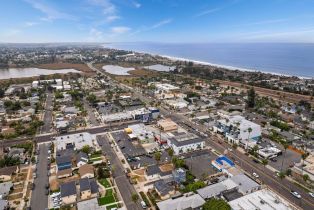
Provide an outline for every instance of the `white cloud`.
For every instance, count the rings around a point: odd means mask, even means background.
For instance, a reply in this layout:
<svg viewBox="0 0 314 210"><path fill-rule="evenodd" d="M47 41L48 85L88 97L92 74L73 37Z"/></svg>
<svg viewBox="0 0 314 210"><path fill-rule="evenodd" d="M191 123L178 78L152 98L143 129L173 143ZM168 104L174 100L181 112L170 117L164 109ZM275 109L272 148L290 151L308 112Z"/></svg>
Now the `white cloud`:
<svg viewBox="0 0 314 210"><path fill-rule="evenodd" d="M75 18L74 16L61 12L50 6L46 4L42 1L32 0L23 0L26 2L30 4L33 8L38 10L46 15L46 16L41 18L42 21L52 21L58 19L63 19L74 20Z"/></svg>
<svg viewBox="0 0 314 210"><path fill-rule="evenodd" d="M132 5L136 8L140 8L142 6L139 2L135 1L132 1Z"/></svg>
<svg viewBox="0 0 314 210"><path fill-rule="evenodd" d="M131 35L133 35L137 34L141 32L144 32L156 29L172 22L174 20L170 18L166 19L165 19L158 22L149 27L145 26L133 32Z"/></svg>
<svg viewBox="0 0 314 210"><path fill-rule="evenodd" d="M106 18L106 22L112 22L116 20L122 18L120 16L114 15L110 15L112 16L107 16Z"/></svg>
<svg viewBox="0 0 314 210"><path fill-rule="evenodd" d="M222 9L220 8L214 8L206 10L199 12L201 13L196 14L195 17L199 17L213 13L217 12L218 11Z"/></svg>
<svg viewBox="0 0 314 210"><path fill-rule="evenodd" d="M40 24L37 22L32 22L28 21L30 22L25 22L24 26L26 27L30 27Z"/></svg>
<svg viewBox="0 0 314 210"><path fill-rule="evenodd" d="M164 20L163 20L155 24L151 27L149 28L153 29L158 28L164 25L168 24L172 22L172 19L166 19Z"/></svg>
<svg viewBox="0 0 314 210"><path fill-rule="evenodd" d="M132 29L131 28L123 26L115 26L117 27L112 27L111 30L112 33L115 34L123 34L128 32Z"/></svg>
<svg viewBox="0 0 314 210"><path fill-rule="evenodd" d="M115 5L109 0L88 0L88 2L92 5L101 7L104 15L112 15L116 14L117 10Z"/></svg>

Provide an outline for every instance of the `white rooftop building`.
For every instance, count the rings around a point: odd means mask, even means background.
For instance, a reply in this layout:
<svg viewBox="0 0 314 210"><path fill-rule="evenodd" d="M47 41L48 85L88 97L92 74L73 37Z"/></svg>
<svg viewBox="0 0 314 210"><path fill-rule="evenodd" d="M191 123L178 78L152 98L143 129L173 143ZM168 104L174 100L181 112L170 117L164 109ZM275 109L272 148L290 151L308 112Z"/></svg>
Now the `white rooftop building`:
<svg viewBox="0 0 314 210"><path fill-rule="evenodd" d="M180 88L172 85L171 84L163 83L155 83L156 90L155 91L155 97L159 99L168 99L176 97L176 95L180 93Z"/></svg>
<svg viewBox="0 0 314 210"><path fill-rule="evenodd" d="M94 136L89 133L85 132L81 133L74 134L61 136L55 137L56 143L55 142L57 150L64 150L70 146L73 146L75 150L79 150L83 148L86 145L90 145L88 146L95 148L97 151L99 147L99 146Z"/></svg>
<svg viewBox="0 0 314 210"><path fill-rule="evenodd" d="M205 202L205 201L200 195L191 193L186 193L181 197L173 199L168 199L164 201L158 202L157 205L160 210L181 210L192 209L190 210L196 209L200 209L203 205Z"/></svg>
<svg viewBox="0 0 314 210"><path fill-rule="evenodd" d="M229 204L230 205L232 210L250 210L254 209L261 210L295 210L296 208L277 194L267 189L264 189L257 191L234 200L230 201Z"/></svg>
<svg viewBox="0 0 314 210"><path fill-rule="evenodd" d="M261 136L261 126L255 123L245 119L244 117L239 115L234 115L236 116L226 116L225 115L223 119L217 121L217 122L213 127L214 132L216 132L224 134L227 139L232 143L237 143L248 144L248 142L255 143Z"/></svg>

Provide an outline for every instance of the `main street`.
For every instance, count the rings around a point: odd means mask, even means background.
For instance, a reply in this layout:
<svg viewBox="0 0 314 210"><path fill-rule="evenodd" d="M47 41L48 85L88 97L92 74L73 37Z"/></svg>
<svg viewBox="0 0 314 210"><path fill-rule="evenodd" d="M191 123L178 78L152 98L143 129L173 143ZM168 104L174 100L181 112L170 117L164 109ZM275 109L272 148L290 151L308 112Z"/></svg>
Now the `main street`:
<svg viewBox="0 0 314 210"><path fill-rule="evenodd" d="M48 184L47 167L48 161L47 163L48 151L48 145L44 144L41 144L37 147L39 147L38 162L36 165L37 169L37 177L34 182L35 186L34 190L32 190L31 209L34 210L43 210L47 208L48 206L48 197L46 194L46 184Z"/></svg>
<svg viewBox="0 0 314 210"><path fill-rule="evenodd" d="M124 169L121 162L118 157L109 143L109 138L105 135L100 135L102 136L97 136L97 140L102 147L102 151L109 159L111 163L111 167L113 168L112 173L115 183L117 186L125 204L127 209L130 210L137 210L142 209L138 202L134 203L132 200L132 194L136 193L136 191L133 185L131 184L126 176Z"/></svg>

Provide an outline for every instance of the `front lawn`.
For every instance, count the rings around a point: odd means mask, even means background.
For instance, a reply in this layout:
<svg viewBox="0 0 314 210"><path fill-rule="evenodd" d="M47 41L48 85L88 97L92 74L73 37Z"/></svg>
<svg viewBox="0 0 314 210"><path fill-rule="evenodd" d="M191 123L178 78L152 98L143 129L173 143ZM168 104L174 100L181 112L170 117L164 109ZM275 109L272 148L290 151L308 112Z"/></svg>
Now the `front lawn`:
<svg viewBox="0 0 314 210"><path fill-rule="evenodd" d="M100 206L104 205L116 202L115 199L114 195L108 195L110 196L106 196L99 198L98 203L100 204L98 205L102 205Z"/></svg>
<svg viewBox="0 0 314 210"><path fill-rule="evenodd" d="M113 190L111 189L106 189L105 197L106 196L108 196L113 194Z"/></svg>
<svg viewBox="0 0 314 210"><path fill-rule="evenodd" d="M101 179L100 178L99 183L102 185L106 188L112 187L111 186L110 182L106 179Z"/></svg>

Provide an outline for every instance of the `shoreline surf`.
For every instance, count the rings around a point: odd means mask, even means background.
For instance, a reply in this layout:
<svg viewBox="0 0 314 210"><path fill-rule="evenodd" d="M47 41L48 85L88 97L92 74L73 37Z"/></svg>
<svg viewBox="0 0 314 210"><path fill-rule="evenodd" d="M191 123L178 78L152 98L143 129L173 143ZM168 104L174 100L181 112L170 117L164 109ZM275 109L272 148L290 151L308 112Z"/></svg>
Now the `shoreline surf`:
<svg viewBox="0 0 314 210"><path fill-rule="evenodd" d="M310 80L314 79L314 77L297 75L286 74L284 73L279 73L268 71L251 69L233 66L226 65L213 63L209 62L196 60L187 58L173 56L169 55L153 53L149 52L134 50L128 50L120 48L101 45L105 48L112 49L122 50L145 54L149 54L153 56L158 56L162 57L167 58L174 61L183 61L192 62L200 65L216 67L221 68L225 68L226 70L230 70L232 71L237 70L245 72L260 72L266 74L270 74L276 76L292 77L296 77L300 79L306 80Z"/></svg>

